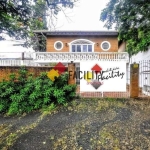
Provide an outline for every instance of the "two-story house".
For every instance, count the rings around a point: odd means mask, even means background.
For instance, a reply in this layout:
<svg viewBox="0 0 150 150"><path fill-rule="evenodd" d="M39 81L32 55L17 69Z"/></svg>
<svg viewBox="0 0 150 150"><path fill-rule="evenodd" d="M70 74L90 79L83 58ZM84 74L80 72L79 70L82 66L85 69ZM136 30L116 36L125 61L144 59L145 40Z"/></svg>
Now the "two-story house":
<svg viewBox="0 0 150 150"><path fill-rule="evenodd" d="M38 62L42 63L46 63L54 61L56 62L60 61L65 62L73 61L75 62L79 62L83 59L87 59L85 60L92 59L98 60L105 59L110 60L126 59L127 57L127 53L123 52L119 52L119 48L123 49L123 45L119 47L118 40L118 32L116 31L48 31L38 30L33 32L37 33L35 34L40 34L45 35L46 39L46 53L37 53L36 57Z"/></svg>

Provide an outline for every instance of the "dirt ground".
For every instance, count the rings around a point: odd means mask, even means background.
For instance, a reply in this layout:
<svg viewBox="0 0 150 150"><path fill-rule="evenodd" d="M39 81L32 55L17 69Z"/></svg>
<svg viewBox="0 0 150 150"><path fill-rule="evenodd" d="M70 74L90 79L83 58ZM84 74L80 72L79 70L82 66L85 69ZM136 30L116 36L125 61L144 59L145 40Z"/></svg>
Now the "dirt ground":
<svg viewBox="0 0 150 150"><path fill-rule="evenodd" d="M135 100L131 99L127 100L119 99L121 100L107 99L78 99L71 102L66 106L62 106L57 108L52 111L45 110L44 112L35 112L28 114L24 114L20 116L15 116L11 117L0 115L0 149L3 150L150 150L150 100Z"/></svg>

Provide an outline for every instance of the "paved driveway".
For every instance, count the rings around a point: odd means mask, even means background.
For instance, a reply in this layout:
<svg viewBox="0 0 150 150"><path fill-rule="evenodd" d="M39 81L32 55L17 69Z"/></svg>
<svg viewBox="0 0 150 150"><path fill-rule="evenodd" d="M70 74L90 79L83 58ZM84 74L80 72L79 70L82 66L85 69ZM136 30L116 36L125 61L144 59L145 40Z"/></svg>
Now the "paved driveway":
<svg viewBox="0 0 150 150"><path fill-rule="evenodd" d="M91 99L87 100L81 99L72 102L67 106L58 108L50 114L46 114L38 112L34 112L30 114L26 115L11 117L6 117L0 116L0 149L19 150L150 150L150 100L115 100L111 99L107 100L97 100Z"/></svg>

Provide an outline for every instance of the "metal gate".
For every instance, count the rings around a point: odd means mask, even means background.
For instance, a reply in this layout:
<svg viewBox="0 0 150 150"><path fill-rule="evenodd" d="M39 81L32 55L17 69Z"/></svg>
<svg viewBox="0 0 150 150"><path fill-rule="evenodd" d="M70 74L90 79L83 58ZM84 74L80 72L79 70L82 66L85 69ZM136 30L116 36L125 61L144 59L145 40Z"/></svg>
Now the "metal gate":
<svg viewBox="0 0 150 150"><path fill-rule="evenodd" d="M144 61L140 61L139 64L139 95L142 97L146 97L150 96L150 60L142 60Z"/></svg>

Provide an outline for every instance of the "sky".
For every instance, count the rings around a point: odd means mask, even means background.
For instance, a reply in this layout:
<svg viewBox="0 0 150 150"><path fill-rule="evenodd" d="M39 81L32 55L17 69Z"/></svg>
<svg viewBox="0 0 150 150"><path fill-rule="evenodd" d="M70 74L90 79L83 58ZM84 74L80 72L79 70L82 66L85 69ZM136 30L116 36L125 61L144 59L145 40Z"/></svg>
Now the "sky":
<svg viewBox="0 0 150 150"><path fill-rule="evenodd" d="M108 29L104 28L103 29L104 23L100 21L100 14L102 9L105 8L105 7L109 0L78 0L80 1L76 3L77 7L76 5L73 9L68 9L65 11L67 16L69 16L66 18L62 11L59 15L58 13L58 18L57 23L56 30L106 30Z"/></svg>
<svg viewBox="0 0 150 150"><path fill-rule="evenodd" d="M67 9L66 8L65 13L68 17L65 17L64 13L62 12L59 13L57 17L56 29L55 30L93 30L99 30L99 31L108 29L104 28L103 29L104 23L100 21L100 14L102 9L105 8L105 7L109 0L79 0L79 2L77 2L75 7L72 9ZM9 41L0 41L0 52L15 52L22 51L20 52L27 51L32 51L32 49L27 49L22 47L12 46L12 45L17 42L13 41L10 41L10 38Z"/></svg>

